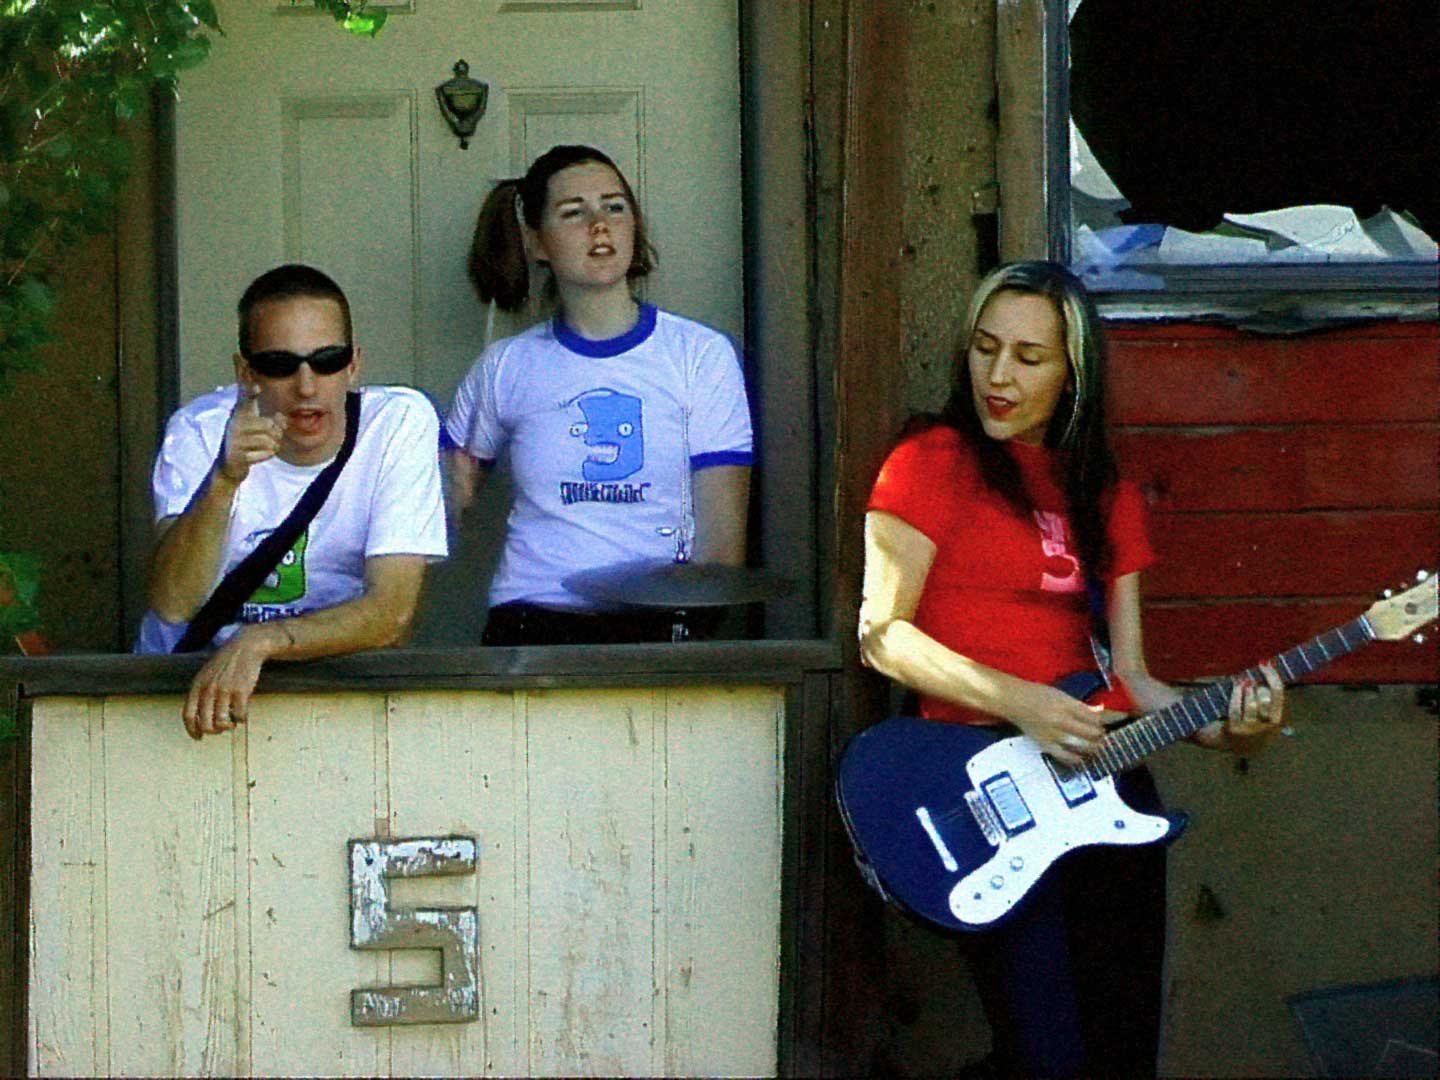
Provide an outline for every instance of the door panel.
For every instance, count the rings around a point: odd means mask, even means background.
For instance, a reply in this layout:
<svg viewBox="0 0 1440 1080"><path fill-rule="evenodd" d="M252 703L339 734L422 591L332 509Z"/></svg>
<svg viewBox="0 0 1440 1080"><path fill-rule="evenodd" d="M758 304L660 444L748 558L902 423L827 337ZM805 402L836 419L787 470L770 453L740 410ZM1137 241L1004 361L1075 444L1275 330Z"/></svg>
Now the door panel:
<svg viewBox="0 0 1440 1080"><path fill-rule="evenodd" d="M366 324L364 380L377 383L412 382L419 368L418 300L417 185L413 163L417 105L412 92L362 97L289 98L282 102L282 214L286 257L332 269L349 293L365 299ZM365 225L357 229L357 210ZM343 189L344 200L334 197Z"/></svg>
<svg viewBox="0 0 1440 1080"><path fill-rule="evenodd" d="M352 298L358 343L366 349L365 380L418 384L443 403L485 342L487 317L468 284L465 267L475 214L494 181L520 173L532 158L556 142L583 141L603 148L626 170L644 207L662 261L645 286L647 298L738 336L741 327L738 44L736 5L705 0L671 0L648 4L415 0L413 11L395 10L378 40L353 38L326 18L246 0L217 3L224 30L209 61L184 76L177 116L181 392L185 399L230 379L235 303L248 280L284 259L311 261L336 277ZM488 110L464 151L439 116L432 91L460 57L490 89ZM514 331L523 318L496 319L491 334Z"/></svg>

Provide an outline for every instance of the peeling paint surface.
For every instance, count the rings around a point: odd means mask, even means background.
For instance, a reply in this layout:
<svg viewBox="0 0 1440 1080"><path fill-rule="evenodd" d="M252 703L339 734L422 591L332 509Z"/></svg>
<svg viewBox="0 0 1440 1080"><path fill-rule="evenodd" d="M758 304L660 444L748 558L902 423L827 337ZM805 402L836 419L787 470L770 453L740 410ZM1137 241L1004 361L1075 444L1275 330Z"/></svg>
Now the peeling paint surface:
<svg viewBox="0 0 1440 1080"><path fill-rule="evenodd" d="M30 1060L37 1075L240 1075L429 1076L774 1074L776 1066L783 691L775 688L674 688L257 696L249 723L228 738L192 743L174 722L175 699L36 703Z"/></svg>
<svg viewBox="0 0 1440 1080"><path fill-rule="evenodd" d="M479 1015L479 916L474 908L407 908L391 906L387 879L402 877L411 878L474 874L477 860L477 843L471 836L396 840L351 840L348 847L351 878L351 946L357 949L438 949L441 954L441 982L439 986L366 988L351 991L351 1023L357 1026L381 1026L475 1021Z"/></svg>

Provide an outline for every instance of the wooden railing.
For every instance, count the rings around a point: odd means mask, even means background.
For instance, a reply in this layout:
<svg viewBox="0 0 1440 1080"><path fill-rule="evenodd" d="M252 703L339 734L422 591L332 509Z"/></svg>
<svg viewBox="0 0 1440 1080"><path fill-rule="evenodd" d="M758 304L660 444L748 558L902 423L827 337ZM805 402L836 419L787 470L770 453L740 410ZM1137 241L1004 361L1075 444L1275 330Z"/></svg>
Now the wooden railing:
<svg viewBox="0 0 1440 1080"><path fill-rule="evenodd" d="M189 658L68 657L0 663L20 734L0 748L0 892L11 978L0 982L0 1017L10 1054L0 1070L73 1075L128 1074L689 1074L793 1072L799 975L801 814L793 786L809 725L824 724L838 656L830 644L776 642L546 649L393 651L267 670L246 726L194 744L179 725L180 695L200 661ZM352 949L349 842L471 836L478 852L472 873L392 884L394 907L473 908L479 920L478 1016L413 1026L355 1026L350 1010L352 989L441 982L436 952Z"/></svg>

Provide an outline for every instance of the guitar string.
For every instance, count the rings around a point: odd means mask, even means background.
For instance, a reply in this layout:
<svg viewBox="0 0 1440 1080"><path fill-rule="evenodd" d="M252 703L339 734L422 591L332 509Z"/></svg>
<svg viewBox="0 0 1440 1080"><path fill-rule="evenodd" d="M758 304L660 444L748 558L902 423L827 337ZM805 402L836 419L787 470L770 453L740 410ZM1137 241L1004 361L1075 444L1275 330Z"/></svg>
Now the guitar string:
<svg viewBox="0 0 1440 1080"><path fill-rule="evenodd" d="M1078 768L1055 764L1063 779L1083 773L1092 782L1109 778L1138 764L1144 757L1183 738L1225 714L1236 678L1264 679L1257 667L1234 676L1212 682L1163 708L1144 714L1102 738L1103 751L1118 760L1118 769L1093 758ZM1348 654L1378 638L1363 615L1354 620L1329 630L1276 656L1275 665L1285 673L1287 683L1303 677L1331 660ZM969 805L963 801L942 810L930 809L932 819L947 823L972 814ZM1031 780L1055 776L1042 762L1039 768L1032 766L1010 774L1020 788ZM1331 635L1339 641L1333 654L1322 639ZM1306 652L1307 647L1320 650L1319 661ZM1353 629L1356 640L1352 641L1345 631ZM1189 712L1192 704L1198 712L1198 719ZM1146 748L1146 737L1156 744Z"/></svg>

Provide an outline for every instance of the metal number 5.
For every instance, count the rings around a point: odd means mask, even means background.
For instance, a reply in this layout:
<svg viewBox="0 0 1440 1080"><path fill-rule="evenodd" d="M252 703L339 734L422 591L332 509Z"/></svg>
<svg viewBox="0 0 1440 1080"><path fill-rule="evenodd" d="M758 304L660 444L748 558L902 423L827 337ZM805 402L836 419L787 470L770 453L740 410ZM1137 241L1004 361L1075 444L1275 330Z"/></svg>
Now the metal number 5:
<svg viewBox="0 0 1440 1080"><path fill-rule="evenodd" d="M393 908L389 905L388 878L468 874L476 871L477 847L474 837L446 837L393 840L351 840L348 845L351 876L351 945L357 949L439 949L441 953L441 982L440 986L356 988L351 991L351 1025L372 1026L475 1021L479 1016L478 941L478 915L475 907Z"/></svg>

